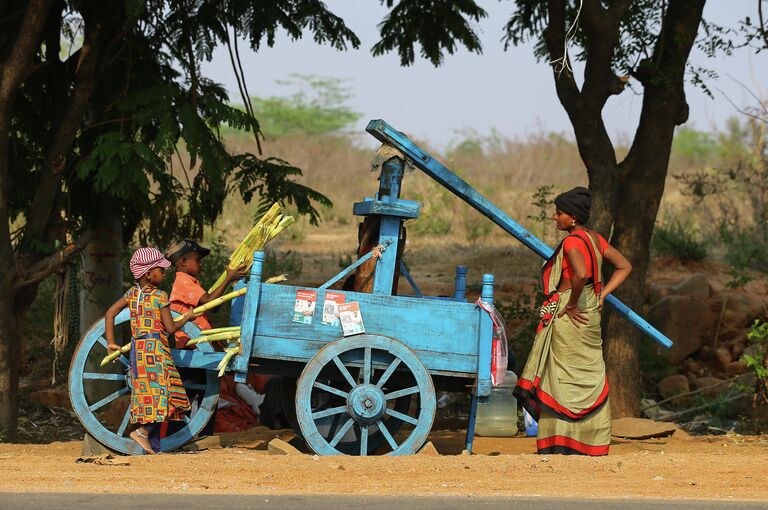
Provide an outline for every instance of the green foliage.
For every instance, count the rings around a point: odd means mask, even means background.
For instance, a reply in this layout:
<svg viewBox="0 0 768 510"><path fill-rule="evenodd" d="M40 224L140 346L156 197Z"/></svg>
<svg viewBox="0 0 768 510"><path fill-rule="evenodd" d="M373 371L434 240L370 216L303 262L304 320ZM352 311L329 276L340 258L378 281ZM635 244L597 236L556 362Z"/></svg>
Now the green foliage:
<svg viewBox="0 0 768 510"><path fill-rule="evenodd" d="M655 226L651 244L651 248L656 254L672 256L683 261L700 261L707 257L708 253L707 243L701 237L697 230L690 221L685 221L677 217Z"/></svg>
<svg viewBox="0 0 768 510"><path fill-rule="evenodd" d="M372 48L373 56L379 56L397 49L402 66L408 66L414 62L416 53L415 46L421 46L421 56L437 66L442 63L445 51L452 55L461 44L470 52L481 53L482 49L479 38L471 24L487 16L486 12L476 4L474 0L448 0L434 1L412 0L399 0L395 6L395 0L380 0L392 9L385 19L379 25L381 39Z"/></svg>
<svg viewBox="0 0 768 510"><path fill-rule="evenodd" d="M263 127L262 131L270 138L276 138L293 135L340 134L351 124L359 120L361 115L353 110L348 104L351 95L343 80L335 78L293 74L290 80L278 81L282 86L299 88L298 92L288 97L252 98L253 108Z"/></svg>
<svg viewBox="0 0 768 510"><path fill-rule="evenodd" d="M723 222L719 229L720 238L725 248L725 261L730 267L729 273L732 279L726 284L733 289L747 284L752 278L746 273L751 270L756 271L768 272L768 241L753 229L745 228L738 225L729 225Z"/></svg>
<svg viewBox="0 0 768 510"><path fill-rule="evenodd" d="M697 165L702 166L711 161L718 151L718 143L713 139L711 134L686 127L681 127L676 130L673 142L672 149L674 156L683 158L692 165Z"/></svg>
<svg viewBox="0 0 768 510"><path fill-rule="evenodd" d="M535 193L533 194L531 204L538 212L534 215L528 215L526 218L535 222L540 228L539 237L543 239L546 231L546 226L553 213L554 198L552 198L554 188L554 184L547 184L538 186Z"/></svg>
<svg viewBox="0 0 768 510"><path fill-rule="evenodd" d="M282 274L287 274L289 279L294 279L300 276L302 272L302 260L295 252L289 251L285 253L279 254L268 248L265 252L264 268L263 272L268 278Z"/></svg>
<svg viewBox="0 0 768 510"><path fill-rule="evenodd" d="M742 357L746 363L748 369L755 374L756 380L756 385L755 389L757 394L764 403L768 404L768 322L755 321L747 335L749 341L753 351L752 355L743 355Z"/></svg>

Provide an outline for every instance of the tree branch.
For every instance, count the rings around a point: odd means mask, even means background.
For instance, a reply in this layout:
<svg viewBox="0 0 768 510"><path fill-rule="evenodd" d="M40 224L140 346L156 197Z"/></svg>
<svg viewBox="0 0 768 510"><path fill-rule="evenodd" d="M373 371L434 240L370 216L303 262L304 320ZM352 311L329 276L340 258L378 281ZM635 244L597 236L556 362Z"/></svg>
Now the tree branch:
<svg viewBox="0 0 768 510"><path fill-rule="evenodd" d="M551 63L561 59L565 62L569 58L565 47L566 41L565 37L566 31L565 25L566 21L566 0L550 0L548 6L548 25L543 34L550 58ZM553 63L553 77L554 77L558 98L568 114L576 114L580 93L573 74L565 67L560 72L556 70Z"/></svg>
<svg viewBox="0 0 768 510"><path fill-rule="evenodd" d="M51 0L30 0L14 44L6 61L0 64L0 256L4 260L9 260L12 256L12 246L10 237L8 216L9 198L9 135L14 99L23 80L34 61L34 54L39 45L43 28L52 3Z"/></svg>
<svg viewBox="0 0 768 510"><path fill-rule="evenodd" d="M23 275L18 277L14 282L14 290L18 291L26 287L39 283L47 277L60 269L63 265L71 260L83 250L91 240L91 233L89 229L74 242L68 245L64 248L32 265Z"/></svg>
<svg viewBox="0 0 768 510"><path fill-rule="evenodd" d="M35 195L27 221L23 244L29 246L30 241L44 239L53 211L53 206L63 180L67 157L76 136L95 86L99 60L104 45L115 28L113 24L118 20L120 15L112 12L100 5L94 12L82 11L85 22L85 36L78 61L72 91L62 117L59 121L54 123L51 141L47 149Z"/></svg>

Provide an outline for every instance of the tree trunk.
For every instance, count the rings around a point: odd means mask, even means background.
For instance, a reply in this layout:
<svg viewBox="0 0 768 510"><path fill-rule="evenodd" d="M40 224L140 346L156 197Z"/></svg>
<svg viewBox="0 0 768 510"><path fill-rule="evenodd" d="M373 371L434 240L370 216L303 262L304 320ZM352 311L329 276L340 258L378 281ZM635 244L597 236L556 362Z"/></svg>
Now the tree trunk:
<svg viewBox="0 0 768 510"><path fill-rule="evenodd" d="M641 310L645 295L645 282L650 260L650 242L665 184L675 127L685 122L689 116L684 90L684 74L689 54L698 31L705 0L677 0L670 2L652 58L638 66L638 77L644 85L643 105L637 131L630 152L620 166L616 202L622 204L616 213L611 243L633 263L633 273L617 292L617 296L627 305L637 311ZM615 417L639 416L641 384L637 344L643 336L636 328L615 314L609 312L604 329L605 354L612 394L612 412Z"/></svg>
<svg viewBox="0 0 768 510"><path fill-rule="evenodd" d="M15 296L12 287L12 278L5 276L0 291L0 438L4 441L14 441L16 437L19 371L21 360L20 338L13 312Z"/></svg>

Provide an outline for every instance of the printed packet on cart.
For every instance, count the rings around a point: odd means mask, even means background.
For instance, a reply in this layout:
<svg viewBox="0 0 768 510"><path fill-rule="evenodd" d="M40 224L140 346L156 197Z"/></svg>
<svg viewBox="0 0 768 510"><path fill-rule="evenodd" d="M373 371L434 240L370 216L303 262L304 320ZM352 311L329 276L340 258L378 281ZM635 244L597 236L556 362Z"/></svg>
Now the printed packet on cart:
<svg viewBox="0 0 768 510"><path fill-rule="evenodd" d="M312 324L312 318L314 314L317 298L317 292L313 290L297 290L296 295L295 304L293 312L293 322L308 324Z"/></svg>
<svg viewBox="0 0 768 510"><path fill-rule="evenodd" d="M343 335L348 336L365 333L365 329L362 316L358 302L342 303L338 306L339 312L339 316L342 327Z"/></svg>
<svg viewBox="0 0 768 510"><path fill-rule="evenodd" d="M339 305L346 302L346 295L338 292L326 291L323 307L322 323L325 325L339 326L340 322L339 319Z"/></svg>

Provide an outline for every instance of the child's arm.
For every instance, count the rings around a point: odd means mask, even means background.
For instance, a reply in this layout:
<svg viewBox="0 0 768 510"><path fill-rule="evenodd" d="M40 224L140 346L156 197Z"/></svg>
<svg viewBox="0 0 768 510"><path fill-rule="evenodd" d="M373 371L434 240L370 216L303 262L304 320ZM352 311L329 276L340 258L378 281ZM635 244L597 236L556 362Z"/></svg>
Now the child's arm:
<svg viewBox="0 0 768 510"><path fill-rule="evenodd" d="M124 297L122 297L109 308L105 314L105 337L107 341L107 350L109 355L116 351L120 350L120 346L115 343L114 336L114 319L124 308L128 306L128 303Z"/></svg>
<svg viewBox="0 0 768 510"><path fill-rule="evenodd" d="M213 290L210 294L206 292L200 298L198 302L198 306L206 304L212 300L222 296L228 288L229 284L244 277L246 274L246 264L234 269L226 268L227 275L225 281L220 286Z"/></svg>
<svg viewBox="0 0 768 510"><path fill-rule="evenodd" d="M195 314L194 310L190 310L182 316L182 319L178 322L174 320L171 314L170 307L167 305L160 308L160 314L163 325L166 331L169 335L181 330L184 325L189 321L197 317L202 314Z"/></svg>

